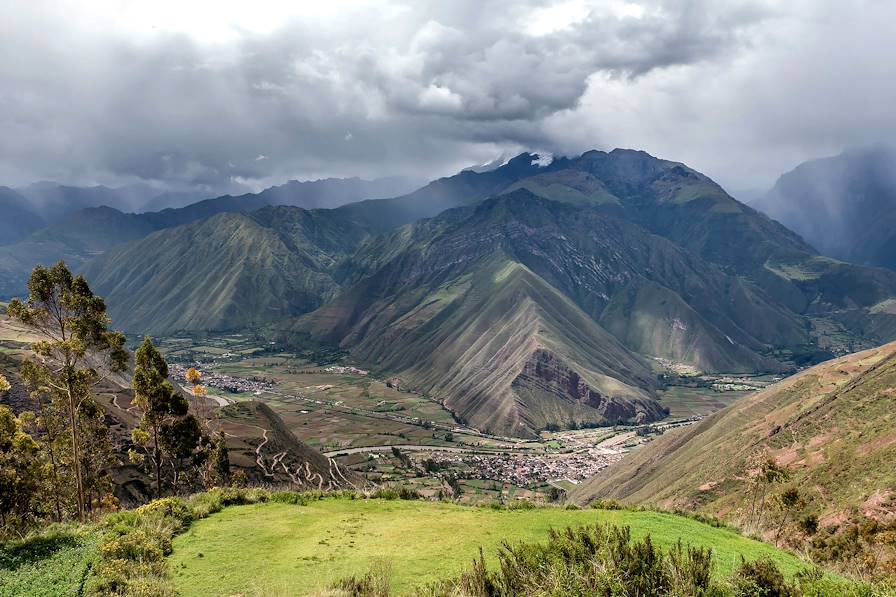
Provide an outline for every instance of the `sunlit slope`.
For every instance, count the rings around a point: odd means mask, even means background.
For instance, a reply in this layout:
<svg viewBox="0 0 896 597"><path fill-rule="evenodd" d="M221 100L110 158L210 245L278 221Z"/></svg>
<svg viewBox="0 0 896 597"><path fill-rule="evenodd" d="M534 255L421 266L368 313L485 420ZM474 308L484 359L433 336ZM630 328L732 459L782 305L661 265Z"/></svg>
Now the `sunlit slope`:
<svg viewBox="0 0 896 597"><path fill-rule="evenodd" d="M635 355L583 313L576 305L519 263L497 255L472 272L442 283L420 284L374 302L369 308L362 298L363 314L340 341L364 362L374 363L383 370L396 373L417 387L444 401L458 416L483 429L527 435L551 423L611 423L619 421L653 420L662 414L657 404L648 398L653 377L646 362ZM353 298L367 289L364 282L344 296L306 318L300 325L324 340L335 328L330 326L353 308Z"/></svg>
<svg viewBox="0 0 896 597"><path fill-rule="evenodd" d="M573 492L572 499L581 502L607 497L633 502L697 509L735 519L743 516L751 501L751 478L758 464L770 456L791 473L791 484L802 489L807 512L817 514L822 520L853 508L872 516L893 508L887 497L896 483L896 470L892 466L896 453L896 342L881 347L823 363L748 397L693 426L669 432Z"/></svg>
<svg viewBox="0 0 896 597"><path fill-rule="evenodd" d="M327 272L340 252L351 250L362 234L354 226L327 219L328 212L309 212L296 208L264 208L252 215L225 213L188 225L156 232L143 239L112 250L86 266L85 273L97 291L106 298L114 322L125 330L159 334L185 330L233 330L255 325L313 310L335 295L338 287Z"/></svg>
<svg viewBox="0 0 896 597"><path fill-rule="evenodd" d="M455 210L372 242L352 258L362 273L343 271L346 280L361 278L331 302L290 327L292 332L346 348L361 361L385 372L398 374L442 400L465 421L494 431L528 433L543 426L653 420L659 411L650 400L655 376L645 355L688 361L705 370L770 370L780 366L759 353L766 345L804 342L804 332L793 315L767 301L762 291L629 224L586 208L548 201L522 189L472 207Z"/></svg>

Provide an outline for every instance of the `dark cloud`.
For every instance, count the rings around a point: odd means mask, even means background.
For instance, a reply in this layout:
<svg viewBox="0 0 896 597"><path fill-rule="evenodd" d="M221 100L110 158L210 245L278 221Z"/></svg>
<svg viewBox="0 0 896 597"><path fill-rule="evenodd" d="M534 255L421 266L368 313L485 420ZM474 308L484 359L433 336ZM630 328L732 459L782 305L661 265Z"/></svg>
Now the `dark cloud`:
<svg viewBox="0 0 896 597"><path fill-rule="evenodd" d="M81 14L76 4L37 2L0 12L0 181L17 184L43 178L74 182L154 181L177 187L225 188L238 182L260 187L287 179L334 175L439 175L522 148L568 153L593 147L636 146L684 161L738 183L750 176L738 162L760 150L772 153L758 174L766 178L786 168L791 157L855 138L867 119L849 110L852 97L820 98L808 110L813 126L795 124L806 115L807 86L823 92L835 55L819 43L833 24L840 39L885 61L888 54L874 47L886 21L816 2L792 5L786 13L758 0L723 3L688 0L596 3L474 2L378 4L347 10L342 18L291 17L263 32L242 31L219 41L164 28L135 34ZM864 90L884 83L864 78L879 74L866 65L842 74ZM826 104L843 108L824 140L815 121L831 116ZM867 2L875 18L894 15L884 2ZM562 12L575 9L579 16L564 20ZM785 152L768 150L774 140ZM725 147L709 146L725 138Z"/></svg>

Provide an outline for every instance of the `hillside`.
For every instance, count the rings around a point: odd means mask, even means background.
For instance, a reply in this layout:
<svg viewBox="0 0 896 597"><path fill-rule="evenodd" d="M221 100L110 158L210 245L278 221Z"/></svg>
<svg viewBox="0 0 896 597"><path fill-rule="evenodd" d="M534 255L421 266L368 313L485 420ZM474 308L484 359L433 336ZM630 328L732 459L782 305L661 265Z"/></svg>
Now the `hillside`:
<svg viewBox="0 0 896 597"><path fill-rule="evenodd" d="M755 207L797 232L824 255L861 264L874 265L896 269L896 178L893 173L896 162L896 151L883 147L871 147L847 151L837 156L805 162L779 178L772 189L753 203Z"/></svg>
<svg viewBox="0 0 896 597"><path fill-rule="evenodd" d="M589 209L547 201L523 189L465 208L454 210L367 245L351 260L360 263L361 279L326 306L300 320L291 330L322 342L337 343L362 361L402 376L440 399L464 420L491 431L525 434L550 424L605 424L620 421L651 421L662 414L650 398L655 384L650 364L636 353L688 362L706 370L747 371L781 368L780 364L759 354L766 344L788 345L807 341L796 317L770 303L758 289L629 224Z"/></svg>
<svg viewBox="0 0 896 597"><path fill-rule="evenodd" d="M309 212L295 208L268 207L252 215L225 213L184 226L156 232L140 240L108 252L86 266L83 271L98 291L106 297L113 319L125 330L158 334L187 329L230 330L254 326L313 310L335 295L339 288L327 272L336 257L349 251L363 238L363 232L355 226L334 220L327 211Z"/></svg>
<svg viewBox="0 0 896 597"><path fill-rule="evenodd" d="M769 457L789 473L789 486L797 488L804 502L801 515L816 514L823 528L836 526L858 516L885 522L896 520L896 471L892 466L896 453L896 397L896 343L890 344L820 364L748 397L690 427L669 432L574 491L570 499L582 503L601 498L620 499L629 503L645 503L696 510L747 525L755 524L756 490L755 478L759 465Z"/></svg>
<svg viewBox="0 0 896 597"><path fill-rule="evenodd" d="M207 398L190 397L191 411L198 416L209 433L221 429L226 432L231 464L235 470L241 470L249 482L259 484L272 483L291 484L297 488L334 490L344 488L361 489L366 482L355 473L298 440L275 412L262 402L248 401L219 408L217 403ZM97 401L102 409L121 463L111 471L116 496L123 505L140 505L151 496L151 481L140 468L129 463L127 452L132 446L131 433L139 421L139 415L132 409L131 372L109 375L94 389ZM30 344L41 339L26 328L0 314L0 374L8 379L12 387L0 401L17 413L27 410L36 412L37 405L24 386L20 373L23 360L31 355ZM180 380L171 379L177 388Z"/></svg>
<svg viewBox="0 0 896 597"><path fill-rule="evenodd" d="M367 484L360 476L298 440L274 411L262 401L247 401L226 406L216 413L217 424L228 436L228 449L232 465L246 471L249 480L258 484L287 484L303 491L314 490L361 489Z"/></svg>

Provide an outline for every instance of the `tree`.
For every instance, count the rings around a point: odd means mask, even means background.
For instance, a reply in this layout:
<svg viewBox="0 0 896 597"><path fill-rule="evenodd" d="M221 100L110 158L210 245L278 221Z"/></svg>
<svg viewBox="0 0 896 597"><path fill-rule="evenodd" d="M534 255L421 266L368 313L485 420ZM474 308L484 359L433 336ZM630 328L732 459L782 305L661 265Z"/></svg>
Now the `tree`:
<svg viewBox="0 0 896 597"><path fill-rule="evenodd" d="M796 510L804 505L804 503L798 489L794 487L788 487L776 498L776 504L780 514L779 523L775 537L775 544L778 545L782 533L786 524L792 515Z"/></svg>
<svg viewBox="0 0 896 597"><path fill-rule="evenodd" d="M756 523L755 524L757 528L761 528L762 520L764 515L766 502L766 496L769 488L777 483L786 481L790 478L787 470L778 465L773 459L769 458L761 464L758 479L761 491Z"/></svg>
<svg viewBox="0 0 896 597"><path fill-rule="evenodd" d="M156 484L156 496L161 497L163 489L163 466L167 462L173 466L173 485L177 486L180 470L178 459L190 454L201 444L202 436L198 421L190 414L188 401L168 380L168 364L153 344L151 338L146 337L135 355L135 371L133 379L134 398L132 404L141 411L141 418L137 428L131 433L134 442L144 447ZM141 459L132 454L132 461Z"/></svg>
<svg viewBox="0 0 896 597"><path fill-rule="evenodd" d="M212 485L226 485L230 479L230 466L229 453L226 444L226 437L223 431L219 430L218 434L212 442L208 462L208 476Z"/></svg>
<svg viewBox="0 0 896 597"><path fill-rule="evenodd" d="M40 446L24 428L34 419L32 413L24 413L17 418L7 406L0 406L0 523L5 530L13 526L19 526L27 522L33 512L38 499L41 482L41 466L39 458Z"/></svg>
<svg viewBox="0 0 896 597"><path fill-rule="evenodd" d="M11 390L11 385L8 381L6 377L0 374L0 397L1 397Z"/></svg>
<svg viewBox="0 0 896 597"><path fill-rule="evenodd" d="M200 372L195 368L191 367L186 370L185 375L185 380L191 384L195 385L200 383L202 376Z"/></svg>
<svg viewBox="0 0 896 597"><path fill-rule="evenodd" d="M187 414L181 417L170 418L163 423L160 435L160 441L163 451L169 456L172 463L173 475L173 484L176 490L182 482L185 461L189 460L191 464L197 467L201 466L207 458L208 454L203 448L205 443L199 422L193 414Z"/></svg>
<svg viewBox="0 0 896 597"><path fill-rule="evenodd" d="M47 396L65 416L70 448L70 465L73 472L78 518L85 520L86 500L83 461L93 455L82 451L81 420L92 400L92 388L103 379L96 367L102 365L109 371L122 371L127 367L128 355L124 348L125 337L121 333L108 330L109 321L104 300L93 293L82 276L74 276L62 261L49 269L39 266L34 269L28 282L29 296L25 302L15 299L7 306L7 315L31 328L42 338L31 346L36 358L26 360L21 370L27 386L38 395Z"/></svg>

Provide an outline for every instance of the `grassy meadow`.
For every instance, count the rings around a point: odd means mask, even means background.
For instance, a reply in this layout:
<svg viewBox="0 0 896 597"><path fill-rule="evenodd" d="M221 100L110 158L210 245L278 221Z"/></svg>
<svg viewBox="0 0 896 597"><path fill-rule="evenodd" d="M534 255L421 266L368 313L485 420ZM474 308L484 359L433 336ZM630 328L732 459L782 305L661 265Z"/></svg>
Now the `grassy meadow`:
<svg viewBox="0 0 896 597"><path fill-rule="evenodd" d="M352 500L342 498L316 501L304 506L276 503L235 506L195 523L174 541L168 567L176 588L183 597L234 595L310 595L349 575L358 575L384 563L392 567L392 588L400 594L422 584L454 575L476 558L480 546L491 563L501 543L545 540L549 529L603 523L630 526L636 539L649 533L657 546L668 547L678 541L712 548L717 574L728 575L743 557L749 560L769 555L786 574L793 574L807 565L794 556L732 532L673 514L619 510L570 510L555 508L520 510L499 510L420 501Z"/></svg>

